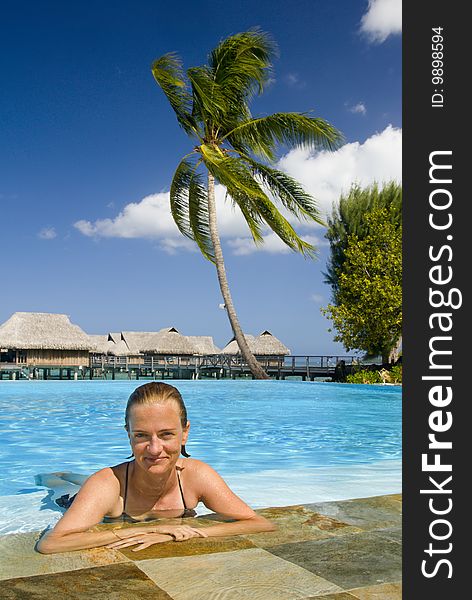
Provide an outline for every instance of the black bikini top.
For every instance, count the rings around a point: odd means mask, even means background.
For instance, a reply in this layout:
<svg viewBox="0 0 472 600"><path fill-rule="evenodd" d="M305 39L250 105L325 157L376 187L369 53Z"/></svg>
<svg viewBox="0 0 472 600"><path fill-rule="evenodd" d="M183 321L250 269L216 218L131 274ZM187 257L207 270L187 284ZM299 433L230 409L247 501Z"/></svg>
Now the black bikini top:
<svg viewBox="0 0 472 600"><path fill-rule="evenodd" d="M118 521L137 522L141 522L141 520L132 517L126 513L126 505L128 488L129 474L129 466L132 461L129 461L126 465L125 484L123 500L123 514L119 517L110 517L104 516L103 522L109 523ZM195 510L187 508L184 497L180 477L178 469L177 471L177 477L182 500L184 510L182 514L179 518L186 518L193 517L197 514ZM143 520L154 520L159 517L150 517Z"/></svg>

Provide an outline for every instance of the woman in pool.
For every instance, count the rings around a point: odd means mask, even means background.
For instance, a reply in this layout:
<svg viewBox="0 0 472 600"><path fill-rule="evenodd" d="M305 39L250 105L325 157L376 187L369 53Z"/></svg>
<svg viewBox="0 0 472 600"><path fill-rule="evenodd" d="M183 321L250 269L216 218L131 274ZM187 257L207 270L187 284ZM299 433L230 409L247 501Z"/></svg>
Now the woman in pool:
<svg viewBox="0 0 472 600"><path fill-rule="evenodd" d="M185 450L190 424L182 397L176 388L164 383L151 382L139 387L131 394L126 407L125 424L132 450L133 460L96 472L87 479L66 512L53 529L45 534L36 545L40 553L55 553L104 546L116 549L133 546L135 551L166 541L182 541L195 537L222 536L275 530L272 523L258 515L233 493L220 476L207 464L189 457ZM201 501L209 509L234 521L201 528L186 525L178 521L172 525L154 524L97 531L89 529L102 521L144 521L160 518L183 518L195 515L194 507Z"/></svg>

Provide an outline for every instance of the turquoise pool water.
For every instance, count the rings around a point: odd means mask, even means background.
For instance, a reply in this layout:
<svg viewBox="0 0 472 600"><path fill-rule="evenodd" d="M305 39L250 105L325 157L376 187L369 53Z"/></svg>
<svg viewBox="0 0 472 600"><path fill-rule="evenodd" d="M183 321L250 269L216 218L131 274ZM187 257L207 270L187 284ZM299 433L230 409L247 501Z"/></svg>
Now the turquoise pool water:
<svg viewBox="0 0 472 600"><path fill-rule="evenodd" d="M368 492L373 479L388 482L386 493L400 492L401 422L401 389L397 387L290 381L213 381L174 381L186 402L191 428L187 450L193 456L209 463L237 488L238 493L256 505L288 505L307 484L313 491L328 486L331 494L336 493L331 484L336 481L346 497L358 497L359 472ZM8 531L24 529L34 499L44 496L46 490L35 485L34 476L40 472L69 471L88 474L100 468L123 461L130 454L123 418L127 397L142 381L17 381L0 383L0 407L1 421L0 454L2 466L0 474L0 533L3 520L8 522ZM12 500L20 509L20 522L15 530L11 523ZM346 486L350 480L354 494L346 496ZM253 491L264 478L263 490ZM51 506L40 506L38 510L52 510Z"/></svg>

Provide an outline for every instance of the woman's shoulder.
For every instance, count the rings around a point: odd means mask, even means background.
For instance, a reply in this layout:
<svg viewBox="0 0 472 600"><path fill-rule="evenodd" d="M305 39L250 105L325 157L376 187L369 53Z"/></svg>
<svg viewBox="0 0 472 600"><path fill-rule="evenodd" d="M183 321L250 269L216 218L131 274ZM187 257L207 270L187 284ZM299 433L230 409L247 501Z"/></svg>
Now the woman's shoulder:
<svg viewBox="0 0 472 600"><path fill-rule="evenodd" d="M108 488L120 489L120 484L125 468L126 463L122 463L111 467L106 467L99 470L94 473L89 477L87 481L91 484L104 486Z"/></svg>
<svg viewBox="0 0 472 600"><path fill-rule="evenodd" d="M177 467L182 471L186 470L191 471L196 471L203 468L210 466L203 461L193 458L184 458L180 457L177 462Z"/></svg>
<svg viewBox="0 0 472 600"><path fill-rule="evenodd" d="M187 479L204 476L208 477L215 473L216 476L216 472L210 465L203 461L197 459L191 458L180 458L177 464L177 467L181 474Z"/></svg>

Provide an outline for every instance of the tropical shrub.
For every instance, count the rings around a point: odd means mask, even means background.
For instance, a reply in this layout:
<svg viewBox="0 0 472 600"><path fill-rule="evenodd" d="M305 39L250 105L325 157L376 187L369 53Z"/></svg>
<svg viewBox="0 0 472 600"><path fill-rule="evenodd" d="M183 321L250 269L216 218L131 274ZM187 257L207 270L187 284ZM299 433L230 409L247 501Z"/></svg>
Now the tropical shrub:
<svg viewBox="0 0 472 600"><path fill-rule="evenodd" d="M346 376L347 383L352 383L373 384L382 383L382 379L378 370L362 370Z"/></svg>
<svg viewBox="0 0 472 600"><path fill-rule="evenodd" d="M403 365L400 364L393 366L390 371L391 381L393 383L401 384L402 382L402 366Z"/></svg>
<svg viewBox="0 0 472 600"><path fill-rule="evenodd" d="M402 365L395 365L389 370L385 369L377 370L378 369L372 370L364 369L348 375L347 374L346 381L348 383L378 384L383 383L402 384Z"/></svg>

